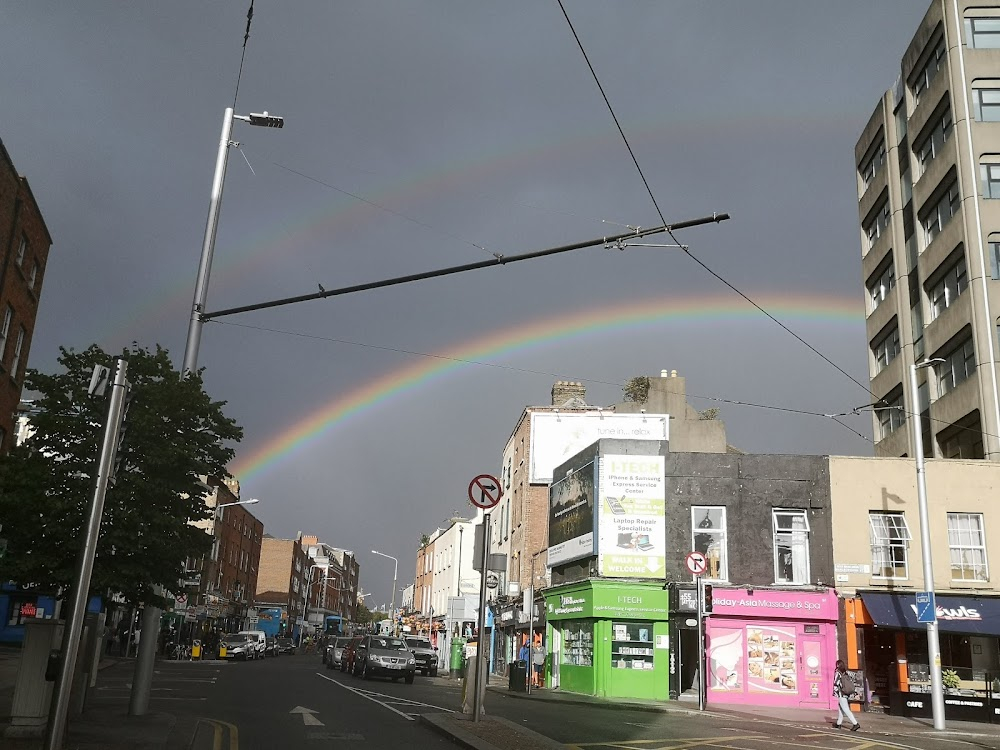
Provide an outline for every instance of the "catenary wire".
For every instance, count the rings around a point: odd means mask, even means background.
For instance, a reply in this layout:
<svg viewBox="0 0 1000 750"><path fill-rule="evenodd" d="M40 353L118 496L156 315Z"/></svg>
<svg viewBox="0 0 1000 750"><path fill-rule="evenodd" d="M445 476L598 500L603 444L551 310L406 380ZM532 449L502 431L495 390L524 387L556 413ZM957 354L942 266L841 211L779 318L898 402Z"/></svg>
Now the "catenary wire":
<svg viewBox="0 0 1000 750"><path fill-rule="evenodd" d="M680 246L686 254L706 271L745 300L814 353L872 396L870 388L859 381L835 362L824 354L743 292L708 266L691 252L688 246L682 245L668 228L667 233L676 244ZM557 0L559 6L615 124L628 151L657 213L665 225L663 214L625 133L574 26L561 0Z"/></svg>
<svg viewBox="0 0 1000 750"><path fill-rule="evenodd" d="M250 32L254 9L254 0L251 0L247 13L247 23L243 43L240 63L238 75L234 93L233 108L235 112L238 96L246 52L247 44Z"/></svg>

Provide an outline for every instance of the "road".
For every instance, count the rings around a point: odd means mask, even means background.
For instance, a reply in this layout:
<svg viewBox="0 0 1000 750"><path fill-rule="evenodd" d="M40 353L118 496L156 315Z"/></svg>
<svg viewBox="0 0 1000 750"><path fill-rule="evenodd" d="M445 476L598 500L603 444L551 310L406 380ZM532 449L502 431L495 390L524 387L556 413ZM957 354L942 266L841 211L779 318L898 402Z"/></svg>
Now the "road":
<svg viewBox="0 0 1000 750"><path fill-rule="evenodd" d="M421 713L461 712L461 687L457 680L417 676L414 685L375 679L365 680L325 668L317 655L298 654L245 663L157 662L149 710L171 714L175 720L168 745L186 750L246 750L282 748L352 748L376 750L455 748L454 744L417 720ZM491 689L485 703L487 716L499 716L580 750L784 750L801 746L821 750L864 750L886 748L897 750L987 749L1000 750L1000 732L982 725L976 733L939 735L929 732L894 737L869 732L853 733L798 723L682 710L661 712L560 702L545 699L543 690L533 697L519 697ZM89 702L120 701L129 691L130 670L113 668L103 675Z"/></svg>

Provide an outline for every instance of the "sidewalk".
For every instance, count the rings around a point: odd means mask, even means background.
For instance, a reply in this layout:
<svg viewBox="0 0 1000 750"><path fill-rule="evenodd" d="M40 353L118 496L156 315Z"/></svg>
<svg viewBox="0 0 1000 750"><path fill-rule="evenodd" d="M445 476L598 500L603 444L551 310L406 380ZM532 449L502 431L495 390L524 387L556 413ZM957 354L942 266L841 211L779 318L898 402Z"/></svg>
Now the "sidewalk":
<svg viewBox="0 0 1000 750"><path fill-rule="evenodd" d="M488 692L500 693L512 698L553 703L600 706L611 709L623 707L642 711L699 714L725 718L739 717L743 721L779 722L811 729L832 729L837 713L836 709L826 710L731 705L722 707L715 705L702 712L694 701L655 701L632 699L610 699L546 689L533 689L531 694L511 691L496 684L487 688ZM872 713L855 713L865 735L874 734L897 737L930 734L945 736L998 738L997 725L949 720L943 732L935 732L931 719L910 718Z"/></svg>

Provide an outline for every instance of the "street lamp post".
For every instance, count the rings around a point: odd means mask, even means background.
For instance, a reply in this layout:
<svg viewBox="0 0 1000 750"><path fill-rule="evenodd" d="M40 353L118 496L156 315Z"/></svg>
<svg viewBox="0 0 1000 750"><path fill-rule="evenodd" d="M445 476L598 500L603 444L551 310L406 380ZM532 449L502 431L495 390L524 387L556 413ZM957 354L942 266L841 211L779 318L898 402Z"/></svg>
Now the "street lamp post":
<svg viewBox="0 0 1000 750"><path fill-rule="evenodd" d="M225 109L223 123L211 192L210 203L189 324L182 371L185 376L197 369L198 358L201 336L204 323L202 316L205 309L222 197L228 159L228 150L231 145L236 145L231 140L233 120L245 121L255 126L281 128L284 123L283 118L270 115L266 112L260 114L252 113L247 116L234 114L232 107Z"/></svg>
<svg viewBox="0 0 1000 750"><path fill-rule="evenodd" d="M390 605L390 611L389 615L392 622L393 634L395 635L397 631L396 626L396 620L394 611L395 607L395 596L397 583L398 561L396 557L380 552L376 550L372 550L373 554L385 557L394 560L394 575L392 589L392 601Z"/></svg>
<svg viewBox="0 0 1000 750"><path fill-rule="evenodd" d="M934 580L927 499L922 430L920 422L920 408L918 400L917 370L925 368L945 361L939 357L910 365L911 414L916 470L922 565L923 563L924 590L930 593L932 604L934 603ZM930 673L931 677L931 694L933 725L936 730L945 730L943 687L939 637L935 607L934 619L926 624Z"/></svg>

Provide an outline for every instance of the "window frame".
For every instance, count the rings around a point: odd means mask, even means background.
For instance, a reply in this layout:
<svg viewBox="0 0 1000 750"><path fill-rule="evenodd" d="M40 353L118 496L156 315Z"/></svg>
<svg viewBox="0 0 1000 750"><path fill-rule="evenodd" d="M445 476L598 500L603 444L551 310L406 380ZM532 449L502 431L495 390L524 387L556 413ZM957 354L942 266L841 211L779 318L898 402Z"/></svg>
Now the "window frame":
<svg viewBox="0 0 1000 750"><path fill-rule="evenodd" d="M920 170L920 176L925 173L933 161L939 154L950 138L954 125L951 108L949 105L934 122L927 134L919 143L914 145L914 150Z"/></svg>
<svg viewBox="0 0 1000 750"><path fill-rule="evenodd" d="M927 293L931 312L931 321L935 320L954 304L957 299L968 289L968 272L963 250L960 257L939 276Z"/></svg>
<svg viewBox="0 0 1000 750"><path fill-rule="evenodd" d="M893 325L882 335L877 339L872 342L871 350L875 359L876 367L876 373L880 373L889 366L894 359L899 356L901 349L899 330L898 325Z"/></svg>
<svg viewBox="0 0 1000 750"><path fill-rule="evenodd" d="M942 61L947 58L947 50L943 35L939 35L934 43L934 47L922 65L918 73L914 78L910 87L913 95L914 105L919 104L923 95L931 86L943 66Z"/></svg>
<svg viewBox="0 0 1000 750"><path fill-rule="evenodd" d="M14 310L12 305L8 304L5 309L2 323L0 323L0 370L2 366L6 353L6 348L14 315Z"/></svg>
<svg viewBox="0 0 1000 750"><path fill-rule="evenodd" d="M973 84L974 116L975 121L984 123L993 122L1000 122L1000 81L991 80L989 85L979 85ZM988 118L984 116L984 107L988 107L988 112L992 115ZM986 101L987 97L990 101Z"/></svg>
<svg viewBox="0 0 1000 750"><path fill-rule="evenodd" d="M901 392L894 399L884 406L875 406L874 410L879 420L880 440L887 438L894 432L902 427L906 425L906 415L904 399Z"/></svg>
<svg viewBox="0 0 1000 750"><path fill-rule="evenodd" d="M947 512L947 526L951 575L951 581L956 582L989 582L989 570L984 518L984 513L954 512ZM953 521L959 521L964 520L976 520L977 529L953 528ZM981 562L973 562L967 566L962 553L977 553L981 558ZM956 552L959 557L958 569L964 574L956 578ZM964 532L969 535L969 543L963 544L961 537ZM979 544L974 543L973 536L978 534ZM964 575L968 568L972 575ZM975 574L981 570L981 577Z"/></svg>
<svg viewBox="0 0 1000 750"><path fill-rule="evenodd" d="M895 288L897 279L895 273L894 262L890 262L871 284L868 287L870 308L870 312L874 312L885 300L891 291Z"/></svg>
<svg viewBox="0 0 1000 750"><path fill-rule="evenodd" d="M937 382L939 396L943 396L953 391L975 373L976 367L976 360L974 343L971 335L951 349L948 353L940 356L946 361L934 365L934 370ZM961 369L955 366L959 361L958 353L961 353ZM961 371L962 377L958 378L955 375Z"/></svg>
<svg viewBox="0 0 1000 750"><path fill-rule="evenodd" d="M921 221L924 230L925 240L925 246L931 244L935 238L939 235L961 208L961 196L957 180L954 180L942 191L937 199L925 213Z"/></svg>
<svg viewBox="0 0 1000 750"><path fill-rule="evenodd" d="M885 162L887 157L887 151L884 137L881 136L874 148L862 163L858 171L866 191Z"/></svg>
<svg viewBox="0 0 1000 750"><path fill-rule="evenodd" d="M968 49L1000 49L1000 18L994 17L977 16L975 17L965 17L964 22L966 35L965 42ZM996 30L984 31L980 31L977 35L976 26L977 22L987 22L996 25ZM976 44L977 37L997 42L995 44L988 44L984 45Z"/></svg>
<svg viewBox="0 0 1000 750"><path fill-rule="evenodd" d="M19 268L23 267L23 263L27 254L29 244L27 236L22 233L20 239L16 257L16 264Z"/></svg>
<svg viewBox="0 0 1000 750"><path fill-rule="evenodd" d="M726 506L716 505L691 505L691 550L700 550L696 537L705 535L718 538L717 543L721 549L718 576L713 578L710 574L710 568L706 569L704 580L715 582L728 582L728 533L727 510ZM699 524L714 511L721 511L720 527L704 527ZM702 521L696 521L698 517L702 517ZM716 543L714 539L709 545Z"/></svg>
<svg viewBox="0 0 1000 750"><path fill-rule="evenodd" d="M772 540L773 548L774 580L775 584L788 585L809 585L811 581L810 548L809 538L811 531L807 511L803 509L772 508ZM792 579L787 580L779 576L781 566L779 560L779 552L782 547L787 547L789 554L793 556L792 565ZM796 576L794 566L794 547L804 548L804 575ZM780 517L787 517L796 520L801 520L804 525L802 528L780 528L778 522Z"/></svg>
<svg viewBox="0 0 1000 750"><path fill-rule="evenodd" d="M869 522L872 565L872 577L881 580L909 580L908 545L912 538L904 513L893 511L869 511ZM899 520L891 524L876 523L876 519L882 521ZM894 575L884 575L891 567ZM903 572L902 576L896 574L901 566Z"/></svg>
<svg viewBox="0 0 1000 750"><path fill-rule="evenodd" d="M982 198L986 200L991 200L1000 199L1000 157L994 154L990 154L991 159L987 161L981 160L979 164L980 170L980 187Z"/></svg>
<svg viewBox="0 0 1000 750"><path fill-rule="evenodd" d="M18 370L20 366L23 347L26 336L26 330L24 326L19 326L14 348L10 370L10 375L14 380L18 380Z"/></svg>
<svg viewBox="0 0 1000 750"><path fill-rule="evenodd" d="M890 223L890 209L888 197L887 197L872 214L869 222L865 225L864 230L868 239L868 243L869 249L873 248L878 240L887 229Z"/></svg>

